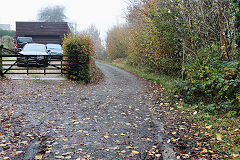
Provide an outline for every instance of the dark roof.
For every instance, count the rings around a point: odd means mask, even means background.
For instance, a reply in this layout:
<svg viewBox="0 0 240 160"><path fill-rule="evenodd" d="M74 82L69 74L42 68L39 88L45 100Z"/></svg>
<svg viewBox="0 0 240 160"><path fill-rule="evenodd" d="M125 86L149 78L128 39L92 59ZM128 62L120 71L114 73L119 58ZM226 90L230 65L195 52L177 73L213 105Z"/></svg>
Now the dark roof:
<svg viewBox="0 0 240 160"><path fill-rule="evenodd" d="M19 36L24 36L29 35L27 36L36 35L57 35L62 36L62 35L70 33L70 29L67 22L16 22L16 35Z"/></svg>

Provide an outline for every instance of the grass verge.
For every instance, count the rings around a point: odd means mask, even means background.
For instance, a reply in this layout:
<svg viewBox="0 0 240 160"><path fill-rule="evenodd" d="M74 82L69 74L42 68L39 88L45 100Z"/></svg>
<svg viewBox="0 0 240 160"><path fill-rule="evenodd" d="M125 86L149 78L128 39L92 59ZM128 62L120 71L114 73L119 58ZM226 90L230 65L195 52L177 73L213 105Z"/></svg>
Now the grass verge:
<svg viewBox="0 0 240 160"><path fill-rule="evenodd" d="M201 104L195 105L186 105L188 104L179 103L178 106L180 113L181 111L181 116L187 117L187 118L192 120L192 122L198 125L199 133L201 138L208 140L208 142L211 146L213 152L216 154L221 158L226 159L240 159L240 118L235 116L228 113L227 114L215 115L205 112L200 108L205 107ZM210 151L212 150L208 151L206 152L212 152Z"/></svg>

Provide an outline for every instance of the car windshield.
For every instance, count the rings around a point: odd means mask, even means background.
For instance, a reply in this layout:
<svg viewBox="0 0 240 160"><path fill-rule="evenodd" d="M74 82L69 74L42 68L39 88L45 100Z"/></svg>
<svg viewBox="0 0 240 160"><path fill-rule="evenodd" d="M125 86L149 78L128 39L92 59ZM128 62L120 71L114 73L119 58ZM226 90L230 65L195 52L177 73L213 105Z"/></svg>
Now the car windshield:
<svg viewBox="0 0 240 160"><path fill-rule="evenodd" d="M37 51L46 52L46 49L45 45L27 45L29 44L25 45L25 48L24 46L23 51Z"/></svg>
<svg viewBox="0 0 240 160"><path fill-rule="evenodd" d="M18 41L21 42L25 42L29 43L33 41L32 40L31 38L18 38Z"/></svg>
<svg viewBox="0 0 240 160"><path fill-rule="evenodd" d="M47 44L47 48L50 49L54 49L61 50L62 49L61 45L55 44Z"/></svg>

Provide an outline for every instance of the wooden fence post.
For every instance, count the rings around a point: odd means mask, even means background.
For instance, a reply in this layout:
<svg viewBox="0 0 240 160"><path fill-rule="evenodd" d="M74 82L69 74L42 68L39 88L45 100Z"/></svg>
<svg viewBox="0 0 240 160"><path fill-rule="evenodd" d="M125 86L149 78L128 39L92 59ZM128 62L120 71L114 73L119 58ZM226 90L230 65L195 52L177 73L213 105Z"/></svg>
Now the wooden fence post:
<svg viewBox="0 0 240 160"><path fill-rule="evenodd" d="M2 64L2 57L3 49L3 45L1 45L0 48L0 77L3 77Z"/></svg>

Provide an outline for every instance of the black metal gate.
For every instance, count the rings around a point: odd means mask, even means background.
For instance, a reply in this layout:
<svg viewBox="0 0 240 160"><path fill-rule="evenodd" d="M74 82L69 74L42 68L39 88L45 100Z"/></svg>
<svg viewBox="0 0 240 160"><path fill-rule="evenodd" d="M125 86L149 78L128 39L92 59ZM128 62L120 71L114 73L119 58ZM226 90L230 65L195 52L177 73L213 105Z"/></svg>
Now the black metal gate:
<svg viewBox="0 0 240 160"><path fill-rule="evenodd" d="M33 55L22 55L18 53L11 50L7 49L2 46L0 46L0 76L3 76L2 77L7 74L27 74L25 75L33 74L38 75L36 74L41 74L45 75L50 74L62 74L60 75L66 74L70 74L70 71L68 71L67 67L69 64L69 56L67 55L60 56L56 58L56 56L48 55L41 56Z"/></svg>

